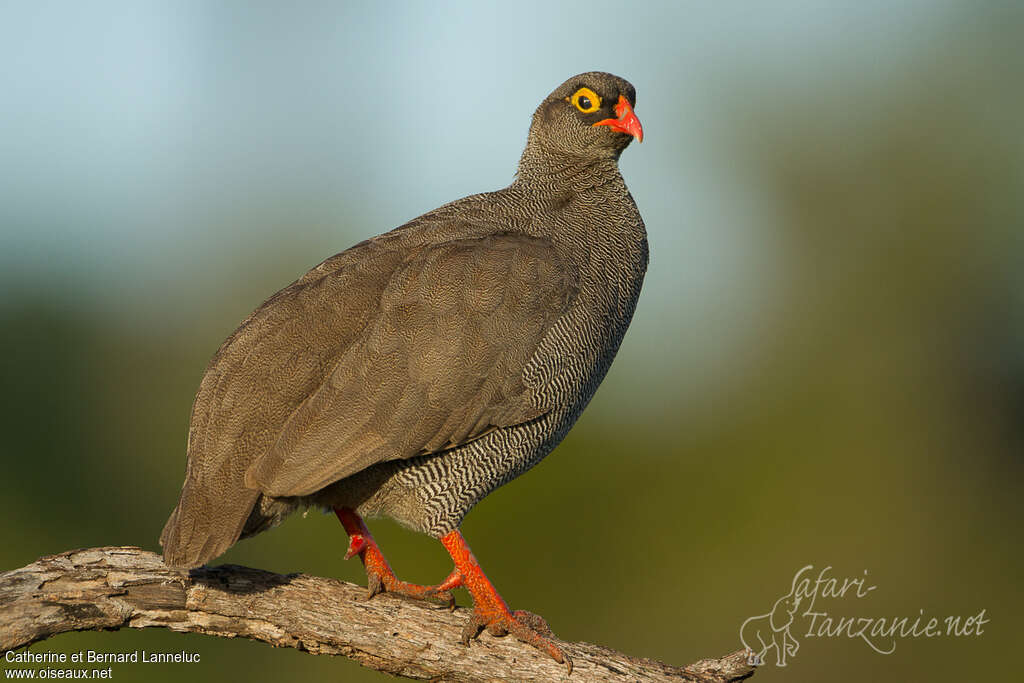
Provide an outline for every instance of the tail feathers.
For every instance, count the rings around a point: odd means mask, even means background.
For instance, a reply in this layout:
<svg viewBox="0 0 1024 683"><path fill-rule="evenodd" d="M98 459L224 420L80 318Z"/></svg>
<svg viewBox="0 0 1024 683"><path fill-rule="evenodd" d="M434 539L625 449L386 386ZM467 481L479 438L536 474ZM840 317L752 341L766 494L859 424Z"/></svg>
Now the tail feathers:
<svg viewBox="0 0 1024 683"><path fill-rule="evenodd" d="M179 501L164 527L160 537L164 560L167 565L182 568L192 568L200 566L222 554L239 539L244 524L259 494L256 490L245 490L216 501L204 496L197 496L190 485L186 484Z"/></svg>

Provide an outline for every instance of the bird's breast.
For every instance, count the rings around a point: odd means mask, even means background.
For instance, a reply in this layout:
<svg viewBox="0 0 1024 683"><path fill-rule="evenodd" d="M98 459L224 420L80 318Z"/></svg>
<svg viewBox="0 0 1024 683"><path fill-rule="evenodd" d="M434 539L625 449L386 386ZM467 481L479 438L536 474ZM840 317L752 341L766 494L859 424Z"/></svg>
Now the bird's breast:
<svg viewBox="0 0 1024 683"><path fill-rule="evenodd" d="M585 242L585 248L576 250L578 274L578 292L568 309L554 324L541 343L526 371L525 381L536 388L538 402L570 414L573 420L590 399L607 372L631 321L642 285L647 263L647 244L642 222L620 226Z"/></svg>

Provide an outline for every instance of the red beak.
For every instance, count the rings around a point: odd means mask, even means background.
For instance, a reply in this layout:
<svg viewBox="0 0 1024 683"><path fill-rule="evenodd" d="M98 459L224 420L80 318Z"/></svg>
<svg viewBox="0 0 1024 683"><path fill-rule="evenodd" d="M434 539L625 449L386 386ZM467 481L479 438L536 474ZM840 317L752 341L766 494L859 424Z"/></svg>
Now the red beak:
<svg viewBox="0 0 1024 683"><path fill-rule="evenodd" d="M610 126L612 130L630 135L636 138L638 142L642 143L643 137L643 131L642 126L639 120L636 116L631 105L624 95L621 95L615 108L615 112L618 118L613 118L605 119L592 125L599 126L606 125Z"/></svg>

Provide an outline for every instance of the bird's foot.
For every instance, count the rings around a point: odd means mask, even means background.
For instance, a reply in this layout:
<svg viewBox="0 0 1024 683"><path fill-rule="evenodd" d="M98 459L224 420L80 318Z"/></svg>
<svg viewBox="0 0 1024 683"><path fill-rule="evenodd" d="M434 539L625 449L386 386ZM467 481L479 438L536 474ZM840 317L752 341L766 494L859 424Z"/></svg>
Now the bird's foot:
<svg viewBox="0 0 1024 683"><path fill-rule="evenodd" d="M373 538L358 533L350 537L350 544L344 559L359 555L364 565L368 581L368 599L380 593L386 592L405 596L411 598L436 602L454 608L455 600L451 592L440 586L427 586L406 582L397 578Z"/></svg>
<svg viewBox="0 0 1024 683"><path fill-rule="evenodd" d="M551 656L554 660L565 665L570 675L573 667L570 657L552 640L553 633L544 619L540 616L524 610L511 611L502 605L482 605L478 602L474 607L473 613L462 634L462 643L467 644L485 630L492 635L500 637L511 634L519 640L529 644Z"/></svg>
<svg viewBox="0 0 1024 683"><path fill-rule="evenodd" d="M455 600L447 584L448 580L436 586L427 586L406 582L398 579L362 520L352 511L346 509L344 513L336 511L350 536L349 548L344 556L346 560L358 555L362 562L366 571L368 583L367 600L380 593L386 592L420 600L425 600L444 605L454 610Z"/></svg>
<svg viewBox="0 0 1024 683"><path fill-rule="evenodd" d="M554 660L565 665L570 675L573 667L571 659L554 641L554 636L546 621L540 616L523 610L511 611L484 573L459 532L455 530L440 539L453 558L456 568L441 586L449 589L458 586L465 586L473 597L474 607L471 617L462 634L462 642L467 644L485 629L494 636L513 635L519 640L529 644L551 656Z"/></svg>

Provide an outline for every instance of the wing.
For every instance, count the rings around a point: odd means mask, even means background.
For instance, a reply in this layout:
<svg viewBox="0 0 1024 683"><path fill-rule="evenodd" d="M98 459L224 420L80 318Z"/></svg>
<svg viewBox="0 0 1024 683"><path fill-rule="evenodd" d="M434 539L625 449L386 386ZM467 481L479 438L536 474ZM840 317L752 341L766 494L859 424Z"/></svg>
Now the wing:
<svg viewBox="0 0 1024 683"><path fill-rule="evenodd" d="M261 491L244 486L245 473L255 460L272 446L291 412L319 387L327 372L368 321L387 282L378 275L392 272L402 261L404 249L389 244L394 237L381 236L333 256L266 301L243 322L221 346L208 365L193 403L188 440L186 475L180 499L160 536L166 561L177 566L196 566L222 553L237 540Z"/></svg>
<svg viewBox="0 0 1024 683"><path fill-rule="evenodd" d="M491 430L530 421L549 411L523 377L526 367L542 339L576 294L575 277L547 240L516 234L503 234L418 247L398 264L386 281L375 309L361 320L360 332L340 352L321 384L291 411L272 446L258 457L245 474L245 484L273 496L304 496L379 462L435 452L470 442Z"/></svg>

